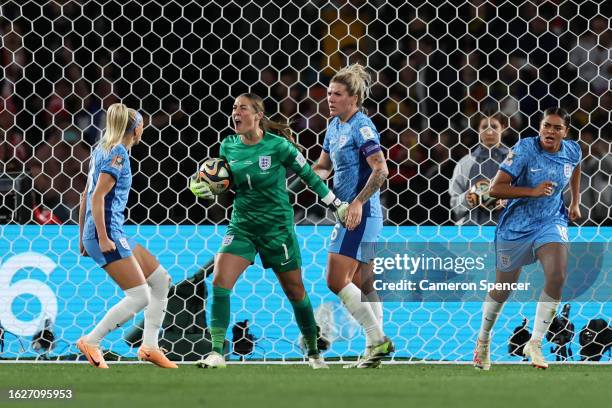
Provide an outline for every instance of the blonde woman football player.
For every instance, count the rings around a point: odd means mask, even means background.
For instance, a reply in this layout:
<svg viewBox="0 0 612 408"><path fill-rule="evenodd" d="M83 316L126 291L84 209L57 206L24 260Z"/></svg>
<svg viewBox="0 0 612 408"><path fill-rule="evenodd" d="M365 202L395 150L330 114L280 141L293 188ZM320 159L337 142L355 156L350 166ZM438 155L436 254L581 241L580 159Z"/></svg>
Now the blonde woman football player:
<svg viewBox="0 0 612 408"><path fill-rule="evenodd" d="M353 366L357 368L376 368L382 359L394 351L393 343L384 334L382 326L382 305L371 285L371 260L361 250L361 242L376 242L382 229L383 223L379 191L388 175L386 160L380 145L380 137L373 122L364 112L363 106L371 80L369 73L360 64L353 64L338 71L331 80L327 92L327 98L331 119L326 132L322 152L313 170L325 179L334 171L334 192L339 199L350 203L347 211L345 224L337 223L331 235L327 264L327 283L330 290L337 295L350 313L363 328L366 335L366 354ZM362 302L362 293L367 298L368 302Z"/></svg>
<svg viewBox="0 0 612 408"><path fill-rule="evenodd" d="M165 314L167 295L171 280L166 270L150 252L126 236L123 230L124 214L132 179L129 157L129 149L140 142L143 131L143 118L140 113L118 102L110 106L106 114L106 126L105 133L91 154L88 182L80 203L79 220L79 241L81 255L92 257L124 291L125 297L112 307L92 331L78 340L77 346L95 368L108 368L100 348L100 341L109 333L119 327L145 308L143 342L138 351L138 357L164 368L177 368L176 364L169 360L158 345L158 336Z"/></svg>

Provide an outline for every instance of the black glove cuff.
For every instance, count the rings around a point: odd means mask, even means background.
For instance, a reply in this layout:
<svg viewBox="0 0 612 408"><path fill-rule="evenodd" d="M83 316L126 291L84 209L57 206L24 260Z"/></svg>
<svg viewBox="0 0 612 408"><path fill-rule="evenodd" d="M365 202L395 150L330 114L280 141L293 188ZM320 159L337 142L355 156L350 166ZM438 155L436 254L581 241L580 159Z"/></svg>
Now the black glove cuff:
<svg viewBox="0 0 612 408"><path fill-rule="evenodd" d="M330 204L328 207L333 210L337 210L340 206L342 203L342 202L339 198L335 198Z"/></svg>

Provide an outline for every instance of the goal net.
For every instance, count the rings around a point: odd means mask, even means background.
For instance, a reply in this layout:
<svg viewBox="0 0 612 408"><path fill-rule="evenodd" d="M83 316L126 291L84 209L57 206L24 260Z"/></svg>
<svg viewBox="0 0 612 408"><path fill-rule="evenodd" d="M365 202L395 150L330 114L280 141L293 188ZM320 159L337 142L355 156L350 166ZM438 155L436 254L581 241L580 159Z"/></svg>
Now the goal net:
<svg viewBox="0 0 612 408"><path fill-rule="evenodd" d="M479 144L478 121L482 112L502 112L509 120L501 142L510 147L521 137L536 136L543 109L559 105L571 113L570 138L579 141L583 150L581 187L582 219L568 229L572 243L600 243L605 250L611 238L612 170L610 111L610 20L599 1L420 1L417 6L404 1L177 1L41 2L8 0L1 5L0 22L0 291L0 359L75 358L75 340L90 330L123 293L92 260L78 255L78 202L86 181L89 152L102 133L107 106L119 101L144 113L146 126L142 143L131 150L133 184L126 215L126 232L151 251L171 273L175 287L165 323L164 344L179 361L196 359L209 349L205 318L211 281L207 266L220 244L231 214L232 193L226 193L210 206L197 201L187 188L187 179L204 159L217 156L222 138L231 133L229 117L235 96L248 91L262 96L271 117L290 120L309 162L318 160L328 119L326 89L332 74L347 63L360 62L372 72L374 82L364 106L379 130L390 173L381 193L385 225L381 241L407 243L445 242L455 245L492 241L494 225L459 226L458 206L451 203L450 184L457 163ZM470 361L480 320L481 303L471 298L409 298L383 301L385 332L396 342L395 360ZM344 359L361 354L365 336L325 285L325 263L333 218L301 184L291 190L303 263L304 280L323 336L329 342L325 357ZM232 326L246 320L255 345L245 359L292 361L303 357L291 307L273 273L258 261L241 277L231 296L232 317L228 337L232 353ZM574 336L567 336L565 355L575 362L590 355L580 342L596 347L594 354L604 360L611 313L609 259L604 255L585 290L567 299ZM508 344L516 329L534 316L537 297L508 303L494 331L492 354L493 361L521 361L509 353ZM105 338L102 345L119 359L134 358L142 314Z"/></svg>

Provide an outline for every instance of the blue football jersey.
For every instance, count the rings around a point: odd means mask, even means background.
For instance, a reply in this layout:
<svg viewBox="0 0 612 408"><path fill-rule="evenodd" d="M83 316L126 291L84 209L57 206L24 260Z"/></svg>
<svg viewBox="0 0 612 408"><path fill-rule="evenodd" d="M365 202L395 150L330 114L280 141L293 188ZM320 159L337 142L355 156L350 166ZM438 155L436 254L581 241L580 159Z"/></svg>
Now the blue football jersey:
<svg viewBox="0 0 612 408"><path fill-rule="evenodd" d="M115 185L105 197L104 208L106 229L108 233L113 232L123 232L124 212L126 206L131 185L132 177L128 152L126 148L123 144L119 144L107 152L97 146L91 154L88 180L86 210L83 234L83 239L97 239L97 233L91 210L91 198L99 177L101 173L106 173L112 176L115 180Z"/></svg>
<svg viewBox="0 0 612 408"><path fill-rule="evenodd" d="M330 155L334 170L333 191L338 198L349 203L356 197L365 185L372 171L366 160L370 155L381 151L379 135L372 121L363 112L358 112L343 124L338 117L333 118L328 126L323 143L323 150ZM363 217L383 217L380 203L380 192L376 191L363 206Z"/></svg>
<svg viewBox="0 0 612 408"><path fill-rule="evenodd" d="M509 153L505 161L501 164L500 169L512 176L512 185L533 188L545 181L552 181L554 185L554 191L552 195L535 198L519 198L509 200L508 205L501 215L496 233L500 238L509 240L518 239L548 224L559 224L567 227L568 221L567 211L563 201L563 193L569 182L574 170L581 160L582 152L577 142L569 140L563 140L559 151L555 153L550 153L542 149L539 142L539 137L528 137L519 141Z"/></svg>

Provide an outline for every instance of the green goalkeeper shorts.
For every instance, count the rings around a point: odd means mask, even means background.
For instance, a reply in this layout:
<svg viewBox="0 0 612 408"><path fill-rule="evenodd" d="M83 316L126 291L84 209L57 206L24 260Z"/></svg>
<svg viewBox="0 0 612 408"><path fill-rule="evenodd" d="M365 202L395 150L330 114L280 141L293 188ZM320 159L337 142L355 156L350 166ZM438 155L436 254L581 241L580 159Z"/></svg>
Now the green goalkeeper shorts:
<svg viewBox="0 0 612 408"><path fill-rule="evenodd" d="M301 256L295 231L293 227L281 226L276 234L256 235L230 225L218 251L220 253L230 253L246 259L252 263L257 253L259 253L264 268L271 268L275 273L279 273L301 268Z"/></svg>

